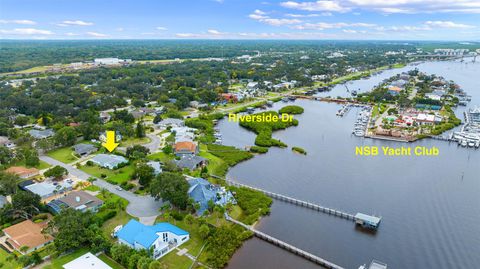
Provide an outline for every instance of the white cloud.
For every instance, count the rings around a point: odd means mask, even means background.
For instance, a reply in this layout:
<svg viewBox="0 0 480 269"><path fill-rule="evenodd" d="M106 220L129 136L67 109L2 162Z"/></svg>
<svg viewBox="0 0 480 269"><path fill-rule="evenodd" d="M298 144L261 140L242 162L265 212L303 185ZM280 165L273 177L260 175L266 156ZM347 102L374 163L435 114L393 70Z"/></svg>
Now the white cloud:
<svg viewBox="0 0 480 269"><path fill-rule="evenodd" d="M91 22L87 22L80 20L66 20L56 25L60 26L64 26L62 27L69 26L90 26L95 24Z"/></svg>
<svg viewBox="0 0 480 269"><path fill-rule="evenodd" d="M471 28L475 28L475 26L471 25L462 24L458 23L455 23L451 21L428 21L424 23L429 26L443 28L464 28L462 29Z"/></svg>
<svg viewBox="0 0 480 269"><path fill-rule="evenodd" d="M410 14L419 13L480 13L480 0L323 0L321 1L308 1L304 2L298 1L291 1L281 2L280 5L285 8L300 10L313 11L347 12L352 10L359 9L374 11L387 14L398 13Z"/></svg>
<svg viewBox="0 0 480 269"><path fill-rule="evenodd" d="M300 10L311 11L320 11L341 12L347 12L351 10L351 8L343 6L337 1L324 1L308 2L304 2L286 1L288 2L284 2L280 3L281 6L287 8Z"/></svg>
<svg viewBox="0 0 480 269"><path fill-rule="evenodd" d="M53 32L49 30L45 30L30 28L15 28L17 29L9 30L0 30L0 34L21 35L50 35L54 34Z"/></svg>
<svg viewBox="0 0 480 269"><path fill-rule="evenodd" d="M289 25L294 24L298 24L302 22L301 20L297 19L274 18L272 18L266 15L267 13L257 9L253 13L249 15L250 18L256 20L260 22L274 26Z"/></svg>
<svg viewBox="0 0 480 269"><path fill-rule="evenodd" d="M80 34L74 33L69 32L64 34L67 36L77 36Z"/></svg>
<svg viewBox="0 0 480 269"><path fill-rule="evenodd" d="M36 22L29 20L0 20L0 23L3 24L13 24L30 25L35 25L36 23Z"/></svg>
<svg viewBox="0 0 480 269"><path fill-rule="evenodd" d="M321 15L319 14L285 14L286 17L300 18L313 17L317 17Z"/></svg>
<svg viewBox="0 0 480 269"><path fill-rule="evenodd" d="M160 26L159 26L155 28L158 30L163 31L169 30L168 29L168 28Z"/></svg>
<svg viewBox="0 0 480 269"><path fill-rule="evenodd" d="M116 31L121 32L125 31L124 30L124 28L123 27L120 27L116 28Z"/></svg>
<svg viewBox="0 0 480 269"><path fill-rule="evenodd" d="M212 29L209 29L207 32L210 34L217 35L219 35L224 34L220 32L220 31Z"/></svg>
<svg viewBox="0 0 480 269"><path fill-rule="evenodd" d="M108 37L108 35L96 32L87 32L86 34L93 37L100 37L98 38Z"/></svg>
<svg viewBox="0 0 480 269"><path fill-rule="evenodd" d="M301 30L315 30L334 29L350 27L373 27L377 26L376 24L362 23L343 23L345 22L331 23L320 22L318 23L304 23L306 24L292 26L291 28Z"/></svg>
<svg viewBox="0 0 480 269"><path fill-rule="evenodd" d="M191 38L200 36L198 34L190 33L179 33L175 34L176 37L185 38Z"/></svg>

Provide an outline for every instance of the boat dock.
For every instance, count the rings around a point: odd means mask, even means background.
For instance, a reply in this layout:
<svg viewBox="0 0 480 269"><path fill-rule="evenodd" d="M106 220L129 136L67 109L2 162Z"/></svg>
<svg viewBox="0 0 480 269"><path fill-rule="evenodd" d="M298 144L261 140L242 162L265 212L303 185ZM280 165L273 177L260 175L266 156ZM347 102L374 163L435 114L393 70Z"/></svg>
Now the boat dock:
<svg viewBox="0 0 480 269"><path fill-rule="evenodd" d="M326 268L333 269L344 269L344 268L308 252L298 248L283 241L262 232L255 229L251 226L243 223L232 218L226 213L225 214L226 220L235 223L254 233L255 236L261 239L274 245L284 249L290 252Z"/></svg>
<svg viewBox="0 0 480 269"><path fill-rule="evenodd" d="M247 188L261 192L270 197L275 199L310 209L321 212L341 218L348 220L353 221L357 224L370 229L377 229L381 221L381 217L372 216L360 213L358 213L355 215L315 204L297 199L291 197L257 188L236 182L231 180L225 179L228 184L234 186Z"/></svg>

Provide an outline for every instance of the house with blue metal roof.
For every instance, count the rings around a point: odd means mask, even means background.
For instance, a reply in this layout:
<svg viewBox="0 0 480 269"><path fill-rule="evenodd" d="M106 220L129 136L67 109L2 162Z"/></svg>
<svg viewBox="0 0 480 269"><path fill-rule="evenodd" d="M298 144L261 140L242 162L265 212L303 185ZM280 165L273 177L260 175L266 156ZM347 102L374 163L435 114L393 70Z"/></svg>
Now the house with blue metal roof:
<svg viewBox="0 0 480 269"><path fill-rule="evenodd" d="M120 226L116 227L113 233L113 236L117 237L119 242L137 250L146 249L148 250L153 249L153 258L158 259L164 256L176 247L181 245L189 240L189 233L169 223L164 222L153 225L145 225L137 221L132 219L124 226Z"/></svg>
<svg viewBox="0 0 480 269"><path fill-rule="evenodd" d="M197 211L197 215L202 215L208 208L208 204L210 200L214 202L214 204L222 206L226 206L227 203L235 204L236 202L231 192L220 186L214 185L202 178L191 178L187 180L190 186L188 191L188 195L197 203L201 206Z"/></svg>

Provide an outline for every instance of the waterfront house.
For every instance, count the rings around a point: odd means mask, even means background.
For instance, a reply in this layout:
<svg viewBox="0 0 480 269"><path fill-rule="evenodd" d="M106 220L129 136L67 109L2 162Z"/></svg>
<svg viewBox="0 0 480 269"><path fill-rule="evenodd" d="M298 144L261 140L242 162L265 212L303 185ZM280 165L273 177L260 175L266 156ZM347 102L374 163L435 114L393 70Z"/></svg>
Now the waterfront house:
<svg viewBox="0 0 480 269"><path fill-rule="evenodd" d="M178 142L174 144L174 152L176 156L180 156L181 157L187 155L194 155L198 153L198 148L196 144L196 143L189 141L185 141L181 142Z"/></svg>
<svg viewBox="0 0 480 269"><path fill-rule="evenodd" d="M122 156L110 154L98 154L89 161L91 161L96 164L102 167L110 169L116 169L119 165L123 164L128 163L128 160Z"/></svg>
<svg viewBox="0 0 480 269"><path fill-rule="evenodd" d="M189 233L169 223L165 222L159 223L151 226L149 225L145 225L133 219L124 226L120 226L116 227L113 233L113 236L117 237L119 243L124 244L134 249L139 250L144 249L152 251L152 255L154 259L159 259L177 247L178 247L189 240Z"/></svg>
<svg viewBox="0 0 480 269"><path fill-rule="evenodd" d="M78 144L73 146L73 149L77 155L81 156L88 155L98 150L97 149L95 146L93 146L95 145L82 143L83 144Z"/></svg>
<svg viewBox="0 0 480 269"><path fill-rule="evenodd" d="M436 123L440 123L442 121L442 117L436 115L430 114L420 113L416 116L415 120L418 124L423 125L432 125Z"/></svg>
<svg viewBox="0 0 480 269"><path fill-rule="evenodd" d="M207 165L208 161L204 158L199 156L193 155L186 155L188 156L184 156L178 160L174 161L176 165L180 168L186 168L192 170L192 171L201 167L203 167Z"/></svg>
<svg viewBox="0 0 480 269"><path fill-rule="evenodd" d="M387 92L393 96L395 96L399 94L402 90L400 87L396 86L390 86L389 85L388 90Z"/></svg>
<svg viewBox="0 0 480 269"><path fill-rule="evenodd" d="M9 249L11 248L23 254L27 254L44 246L53 241L54 238L50 235L41 232L47 227L47 221L35 223L30 220L27 220L11 226L2 230L6 237L5 243ZM23 248L26 247L26 250Z"/></svg>
<svg viewBox="0 0 480 269"><path fill-rule="evenodd" d="M47 204L51 210L55 213L60 213L60 211L66 208L72 208L83 212L88 211L97 212L99 208L103 205L103 201L96 197L86 192L82 191L73 191L62 197L58 199L51 201Z"/></svg>
<svg viewBox="0 0 480 269"><path fill-rule="evenodd" d="M11 174L14 174L24 179L32 177L39 175L39 170L35 168L28 168L21 166L13 166L9 168L4 171Z"/></svg>
<svg viewBox="0 0 480 269"><path fill-rule="evenodd" d="M63 269L112 269L112 268L93 254L89 252L63 265Z"/></svg>
<svg viewBox="0 0 480 269"><path fill-rule="evenodd" d="M208 209L208 205L209 201L213 201L215 205L225 206L229 203L235 204L236 202L231 192L222 187L212 184L206 180L202 178L189 178L188 181L190 187L188 191L188 195L197 203L201 206L197 211L197 215L201 215Z"/></svg>

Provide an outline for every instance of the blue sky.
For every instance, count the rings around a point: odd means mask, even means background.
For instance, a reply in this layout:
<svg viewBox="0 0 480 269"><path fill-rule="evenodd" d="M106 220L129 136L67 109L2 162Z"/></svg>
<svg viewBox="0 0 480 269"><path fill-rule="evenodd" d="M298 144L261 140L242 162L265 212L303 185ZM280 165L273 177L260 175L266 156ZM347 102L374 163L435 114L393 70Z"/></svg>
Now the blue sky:
<svg viewBox="0 0 480 269"><path fill-rule="evenodd" d="M395 40L480 40L480 0L328 0L322 1L284 0L272 1L233 0L63 0L0 0L0 38L5 39L354 39Z"/></svg>

